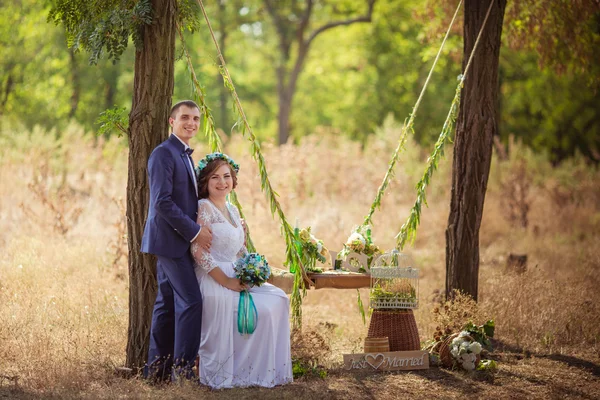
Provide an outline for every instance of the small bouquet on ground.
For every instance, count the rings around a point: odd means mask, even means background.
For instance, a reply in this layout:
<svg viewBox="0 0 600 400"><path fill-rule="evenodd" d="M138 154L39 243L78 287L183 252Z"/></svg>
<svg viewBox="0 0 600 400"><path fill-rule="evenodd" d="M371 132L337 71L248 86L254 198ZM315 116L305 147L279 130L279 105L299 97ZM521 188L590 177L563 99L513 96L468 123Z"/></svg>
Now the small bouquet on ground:
<svg viewBox="0 0 600 400"><path fill-rule="evenodd" d="M315 272L319 273L324 271L322 268L316 266L317 261L324 265L327 261L326 257L328 253L328 249L324 245L322 240L316 238L311 232L311 226L300 230L297 226L294 230L294 235L296 243L296 247L300 256L302 264L303 264L307 272Z"/></svg>
<svg viewBox="0 0 600 400"><path fill-rule="evenodd" d="M365 254L368 258L368 263L367 268L370 268L373 258L381 253L381 250L373 242L371 234L371 229L370 225L361 225L355 228L344 245L342 251L338 255L339 260L352 252L359 254ZM363 266L358 270L361 272L366 272Z"/></svg>
<svg viewBox="0 0 600 400"><path fill-rule="evenodd" d="M468 371L475 370L480 360L480 355L482 348L481 344L472 338L467 331L462 331L450 342L450 353L454 360L454 364Z"/></svg>
<svg viewBox="0 0 600 400"><path fill-rule="evenodd" d="M234 262L234 270L238 279L250 287L260 286L268 280L271 274L271 270L265 257L257 253L249 253ZM240 293L238 308L238 332L243 335L251 334L255 331L258 321L258 315L257 310L249 290L245 290Z"/></svg>
<svg viewBox="0 0 600 400"><path fill-rule="evenodd" d="M459 333L444 336L438 326L435 336L435 340L424 348L429 350L431 354L437 357L439 352L439 360L442 366L449 368L455 367L469 371L478 370L487 370L492 371L497 369L497 363L493 360L482 360L492 349L490 338L494 335L495 324L493 320L489 320L485 324L478 326L470 322L465 325Z"/></svg>

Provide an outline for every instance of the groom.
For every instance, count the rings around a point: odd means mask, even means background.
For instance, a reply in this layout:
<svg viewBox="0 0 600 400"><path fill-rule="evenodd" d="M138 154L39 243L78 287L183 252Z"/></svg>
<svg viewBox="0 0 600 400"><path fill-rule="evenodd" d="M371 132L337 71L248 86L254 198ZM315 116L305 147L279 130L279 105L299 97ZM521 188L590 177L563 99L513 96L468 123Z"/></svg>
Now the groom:
<svg viewBox="0 0 600 400"><path fill-rule="evenodd" d="M200 110L194 101L186 100L172 106L169 121L172 131L169 138L154 149L148 161L148 172L150 189L149 210L142 241L141 252L157 255L157 275L158 291L153 311L148 362L144 370L145 377L155 380L165 380L178 377L193 378L192 370L200 343L202 300L194 270L193 260L189 250L192 241L208 250L212 239L210 227L202 227L196 223L198 205L197 184L191 157L192 150L189 146L189 140L196 135L200 122Z"/></svg>

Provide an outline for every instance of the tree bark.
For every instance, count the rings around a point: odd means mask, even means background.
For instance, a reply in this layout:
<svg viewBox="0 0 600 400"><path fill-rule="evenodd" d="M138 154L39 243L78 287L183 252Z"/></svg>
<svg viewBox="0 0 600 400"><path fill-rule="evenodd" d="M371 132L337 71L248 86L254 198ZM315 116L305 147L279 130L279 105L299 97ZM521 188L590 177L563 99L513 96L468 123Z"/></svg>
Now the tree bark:
<svg viewBox="0 0 600 400"><path fill-rule="evenodd" d="M497 119L498 69L503 18L507 0L493 0L494 4L485 27L465 82L457 124L457 129L454 147L450 211L446 233L446 297L451 298L455 289L470 295L477 301L478 294L479 252L479 232L483 211L492 154L493 137L498 127ZM488 9L490 3L477 0L466 0L464 7L464 51L463 70L470 55Z"/></svg>
<svg viewBox="0 0 600 400"><path fill-rule="evenodd" d="M132 105L129 121L129 153L127 199L127 218L129 257L129 323L126 365L136 371L144 365L147 357L152 309L156 294L156 262L154 257L140 252L141 241L149 202L148 196L147 161L152 150L168 136L167 123L173 95L177 0L152 0L153 22L143 28L143 48L136 49L134 85Z"/></svg>

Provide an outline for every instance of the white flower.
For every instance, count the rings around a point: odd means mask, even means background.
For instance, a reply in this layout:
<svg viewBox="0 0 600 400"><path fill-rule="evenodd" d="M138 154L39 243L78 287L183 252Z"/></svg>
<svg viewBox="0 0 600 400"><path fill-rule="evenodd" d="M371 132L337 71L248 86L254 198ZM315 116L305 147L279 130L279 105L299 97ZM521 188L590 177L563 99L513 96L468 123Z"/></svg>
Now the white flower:
<svg viewBox="0 0 600 400"><path fill-rule="evenodd" d="M475 365L474 362L466 362L466 361L462 363L463 368L466 370L471 371L475 369Z"/></svg>
<svg viewBox="0 0 600 400"><path fill-rule="evenodd" d="M465 338L469 336L469 333L466 331L461 331L458 336L460 338Z"/></svg>
<svg viewBox="0 0 600 400"><path fill-rule="evenodd" d="M460 346L460 344L464 341L461 338L457 337L453 339L451 344L453 345L451 346L458 346L456 347Z"/></svg>
<svg viewBox="0 0 600 400"><path fill-rule="evenodd" d="M460 348L461 354L464 352L468 352L470 344L469 342L464 341L460 344Z"/></svg>
<svg viewBox="0 0 600 400"><path fill-rule="evenodd" d="M351 234L347 241L348 246L349 245L357 241L358 241L363 245L367 244L365 239L362 235L357 232L355 232Z"/></svg>
<svg viewBox="0 0 600 400"><path fill-rule="evenodd" d="M317 242L317 252L321 253L319 252L321 252L323 247L321 243L319 242Z"/></svg>
<svg viewBox="0 0 600 400"><path fill-rule="evenodd" d="M458 353L458 348L454 347L452 347L450 351L452 356L455 358L458 358L459 354Z"/></svg>
<svg viewBox="0 0 600 400"><path fill-rule="evenodd" d="M469 345L469 351L475 354L480 354L482 347L480 343L478 342L474 342Z"/></svg>

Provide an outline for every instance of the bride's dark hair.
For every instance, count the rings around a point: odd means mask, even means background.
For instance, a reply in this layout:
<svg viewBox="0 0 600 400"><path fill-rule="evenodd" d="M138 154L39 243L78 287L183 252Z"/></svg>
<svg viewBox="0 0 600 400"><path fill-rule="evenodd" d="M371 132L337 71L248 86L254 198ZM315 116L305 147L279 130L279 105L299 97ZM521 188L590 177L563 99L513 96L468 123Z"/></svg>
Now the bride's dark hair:
<svg viewBox="0 0 600 400"><path fill-rule="evenodd" d="M230 170L233 182L233 189L237 188L237 174L235 171L227 161L222 159L216 159L209 162L200 172L198 179L198 197L201 199L208 198L208 181L215 171L223 165L227 165Z"/></svg>

